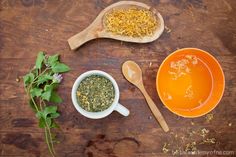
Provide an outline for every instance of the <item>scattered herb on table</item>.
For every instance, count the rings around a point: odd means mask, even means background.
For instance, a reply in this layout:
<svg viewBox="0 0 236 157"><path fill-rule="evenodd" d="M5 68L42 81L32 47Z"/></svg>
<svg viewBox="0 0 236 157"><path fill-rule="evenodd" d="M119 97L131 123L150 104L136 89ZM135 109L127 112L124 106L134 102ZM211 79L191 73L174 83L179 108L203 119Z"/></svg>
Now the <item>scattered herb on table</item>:
<svg viewBox="0 0 236 157"><path fill-rule="evenodd" d="M187 143L185 147L185 152L192 152L190 153L195 154L197 150L196 144L195 140L194 142Z"/></svg>
<svg viewBox="0 0 236 157"><path fill-rule="evenodd" d="M209 123L213 120L214 116L214 114L212 113L210 113L205 116L207 124L208 123Z"/></svg>
<svg viewBox="0 0 236 157"><path fill-rule="evenodd" d="M162 148L163 153L168 153L169 151L169 149L167 147L171 144L164 143L164 146Z"/></svg>
<svg viewBox="0 0 236 157"><path fill-rule="evenodd" d="M154 13L149 10L132 7L131 8L119 9L115 9L105 15L104 24L106 28L107 31L119 35L121 35L133 37L140 37L149 36L153 35L155 31L159 25L159 21L154 14Z"/></svg>
<svg viewBox="0 0 236 157"><path fill-rule="evenodd" d="M162 152L165 153L172 153L173 157L175 155L180 156L184 154L196 155L200 150L198 149L202 147L202 145L210 145L214 146L217 144L217 140L216 138L211 136L211 133L209 129L205 128L194 128L192 129L187 129L183 130L177 134L173 132L170 132L170 137L168 138L172 140L169 140L165 141L163 146L162 148Z"/></svg>
<svg viewBox="0 0 236 157"><path fill-rule="evenodd" d="M114 100L115 94L114 88L112 82L108 79L102 76L94 75L92 75L82 80L77 90L77 99L80 106L85 110L91 112L97 112L106 110L112 104Z"/></svg>
<svg viewBox="0 0 236 157"><path fill-rule="evenodd" d="M48 146L49 151L52 156L56 156L55 155L54 147L55 139L54 135L50 129L59 127L54 120L56 118L60 115L57 110L58 110L57 106L51 104L56 103L61 103L62 101L61 97L56 93L56 89L61 81L63 76L60 73L66 72L70 70L68 66L64 64L59 61L59 55L57 54L50 56L45 55L44 52L39 52L37 56L36 62L34 67L30 71L30 72L23 77L25 90L29 98L29 104L32 108L35 113L39 121L39 127L44 128L45 132L45 136L46 142Z"/></svg>

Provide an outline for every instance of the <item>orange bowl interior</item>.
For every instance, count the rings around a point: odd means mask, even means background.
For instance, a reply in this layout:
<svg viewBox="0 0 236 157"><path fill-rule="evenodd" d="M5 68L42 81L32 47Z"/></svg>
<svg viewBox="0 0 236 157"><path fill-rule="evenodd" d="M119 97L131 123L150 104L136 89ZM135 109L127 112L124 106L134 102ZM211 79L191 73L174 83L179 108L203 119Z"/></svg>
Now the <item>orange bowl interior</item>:
<svg viewBox="0 0 236 157"><path fill-rule="evenodd" d="M171 111L176 114L180 116L187 117L198 117L203 115L209 112L214 109L219 102L222 96L224 91L225 83L223 71L219 63L213 56L206 52L202 50L194 48L184 48L176 51L171 54L164 60L159 69L157 74L156 83L157 91L160 98L164 105Z"/></svg>

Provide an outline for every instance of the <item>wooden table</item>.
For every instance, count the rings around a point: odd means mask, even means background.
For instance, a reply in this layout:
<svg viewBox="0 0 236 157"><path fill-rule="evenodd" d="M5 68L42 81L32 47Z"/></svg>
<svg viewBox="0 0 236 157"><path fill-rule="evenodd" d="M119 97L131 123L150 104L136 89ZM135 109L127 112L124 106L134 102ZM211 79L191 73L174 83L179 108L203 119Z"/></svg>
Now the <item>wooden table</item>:
<svg viewBox="0 0 236 157"><path fill-rule="evenodd" d="M42 50L49 54L60 53L62 61L69 65L72 70L64 75L64 80L58 91L64 101L59 106L61 115L57 120L62 130L58 132L58 138L61 142L55 146L58 157L76 157L80 156L95 157L146 157L169 156L173 153L184 155L184 150L188 150L190 144L197 146L198 156L204 156L212 150L212 156L226 152L228 156L236 155L236 20L236 0L178 0L141 0L154 7L163 15L166 26L165 31L157 41L147 44L126 43L108 39L100 39L92 41L84 45L74 52L70 50L67 41L69 37L81 31L90 24L101 10L117 0L95 0L91 1L81 0L61 1L53 0L49 1L39 0L1 0L0 17L0 142L0 156L49 156L43 135L43 130L38 128L37 120L28 105L26 95L24 91L22 78L34 64L37 53ZM165 108L158 97L155 86L156 73L159 66L166 56L175 50L184 47L196 47L208 51L218 59L224 70L226 81L226 86L223 98L219 104L208 117L214 116L212 120L205 116L198 118L190 119L178 117ZM120 88L120 102L130 110L131 114L126 118L115 112L106 118L99 120L91 120L84 117L77 112L72 104L70 96L71 88L76 78L82 73L94 69L106 71L116 79ZM144 84L148 92L162 112L166 119L171 131L165 134L153 117L140 91L125 80L121 72L121 64L128 59L136 61L143 71ZM207 139L213 140L213 143L206 143ZM205 136L200 133L209 131Z"/></svg>

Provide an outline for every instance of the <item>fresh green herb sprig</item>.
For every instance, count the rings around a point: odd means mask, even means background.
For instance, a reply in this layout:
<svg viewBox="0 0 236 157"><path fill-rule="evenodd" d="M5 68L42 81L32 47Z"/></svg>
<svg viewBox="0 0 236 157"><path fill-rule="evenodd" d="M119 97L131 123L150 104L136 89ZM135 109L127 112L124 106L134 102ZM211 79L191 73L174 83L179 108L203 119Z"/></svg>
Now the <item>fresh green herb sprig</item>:
<svg viewBox="0 0 236 157"><path fill-rule="evenodd" d="M56 105L52 105L52 103L61 103L62 101L61 97L55 92L57 88L62 79L62 75L60 73L68 72L71 69L66 65L59 61L59 55L57 54L50 56L45 55L44 52L39 52L37 56L36 62L34 67L30 71L30 72L23 77L25 90L29 98L29 104L35 113L39 121L39 127L44 128L45 132L45 137L48 148L51 155L55 157L55 152L54 148L55 138L51 130L53 128L60 128L54 120L56 118L60 115L57 110L58 109ZM50 105L47 104L50 103Z"/></svg>

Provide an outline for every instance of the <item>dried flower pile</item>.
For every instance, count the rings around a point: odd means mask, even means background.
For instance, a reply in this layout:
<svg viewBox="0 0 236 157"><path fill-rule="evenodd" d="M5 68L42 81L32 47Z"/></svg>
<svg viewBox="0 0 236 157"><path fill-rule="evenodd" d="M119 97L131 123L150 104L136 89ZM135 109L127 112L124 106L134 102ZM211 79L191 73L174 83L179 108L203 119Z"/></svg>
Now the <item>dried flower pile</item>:
<svg viewBox="0 0 236 157"><path fill-rule="evenodd" d="M140 37L149 36L153 35L159 24L159 22L155 16L152 12L146 9L142 9L136 8L132 7L134 8L122 9L115 9L105 15L104 23L107 31L119 35L121 35L133 37Z"/></svg>

